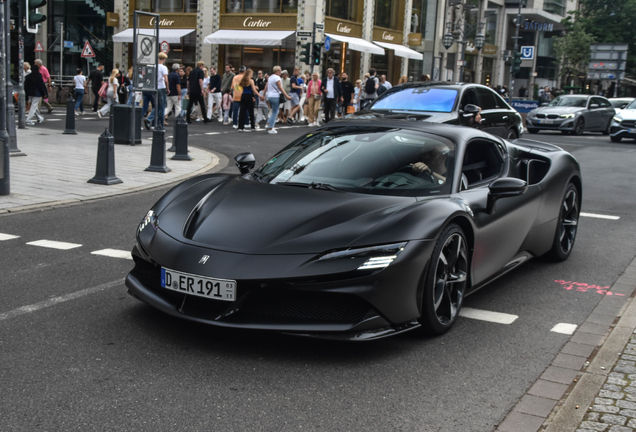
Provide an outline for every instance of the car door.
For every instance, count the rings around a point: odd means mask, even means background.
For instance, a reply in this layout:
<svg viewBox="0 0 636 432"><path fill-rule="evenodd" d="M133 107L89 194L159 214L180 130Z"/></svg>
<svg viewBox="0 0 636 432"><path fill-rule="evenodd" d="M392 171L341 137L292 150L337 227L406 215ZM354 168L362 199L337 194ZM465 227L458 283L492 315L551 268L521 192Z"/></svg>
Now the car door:
<svg viewBox="0 0 636 432"><path fill-rule="evenodd" d="M462 162L462 173L468 184L467 189L458 192L472 210L476 227L474 248L471 268L474 284L482 282L501 270L517 255L536 219L540 202L537 198L540 193L539 185L531 185L523 195L498 199L493 214L487 212L489 186L491 182L505 175L507 159L504 144L485 139L477 139L468 143Z"/></svg>
<svg viewBox="0 0 636 432"><path fill-rule="evenodd" d="M481 108L482 124L482 129L487 132L503 138L507 138L507 129L508 117L505 111L501 109L498 105L495 92L485 87L476 86L475 91Z"/></svg>
<svg viewBox="0 0 636 432"><path fill-rule="evenodd" d="M602 128L602 124L604 121L604 117L603 112L604 108L601 106L601 102L600 98L596 97L592 97L588 99L587 110L585 114L586 127L584 128L587 130L598 130ZM592 106L597 105L594 107Z"/></svg>
<svg viewBox="0 0 636 432"><path fill-rule="evenodd" d="M460 102L458 106L458 117L459 123L463 126L471 127L480 129L484 129L486 127L486 123L482 115L482 122L478 124L474 120L474 116L471 114L464 113L465 106L470 104L472 105L479 106L479 101L476 93L473 87L465 88L461 96Z"/></svg>
<svg viewBox="0 0 636 432"><path fill-rule="evenodd" d="M609 100L605 99L607 98L598 97L599 103L602 110L603 119L600 126L601 126L600 130L604 131L607 130L612 119L616 112Z"/></svg>

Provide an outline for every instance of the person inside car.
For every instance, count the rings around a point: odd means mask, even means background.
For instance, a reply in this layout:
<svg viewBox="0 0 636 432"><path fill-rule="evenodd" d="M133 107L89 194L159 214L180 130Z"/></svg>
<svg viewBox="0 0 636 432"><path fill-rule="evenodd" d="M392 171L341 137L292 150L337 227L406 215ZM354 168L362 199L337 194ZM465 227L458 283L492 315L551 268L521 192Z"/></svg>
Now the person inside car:
<svg viewBox="0 0 636 432"><path fill-rule="evenodd" d="M421 161L409 165L414 174L428 173L437 183L441 184L445 183L446 179L447 168L446 164L448 155L450 150L446 145L439 145L431 149L428 149L422 153Z"/></svg>

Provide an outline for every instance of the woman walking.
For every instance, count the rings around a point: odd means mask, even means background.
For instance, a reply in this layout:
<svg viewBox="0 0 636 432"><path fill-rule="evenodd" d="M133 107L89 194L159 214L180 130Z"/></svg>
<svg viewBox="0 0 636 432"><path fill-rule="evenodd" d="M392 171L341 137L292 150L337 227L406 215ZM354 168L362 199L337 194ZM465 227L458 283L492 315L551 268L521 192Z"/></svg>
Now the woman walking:
<svg viewBox="0 0 636 432"><path fill-rule="evenodd" d="M360 97L362 93L361 82L360 78L355 83L353 104L356 112L360 110Z"/></svg>
<svg viewBox="0 0 636 432"><path fill-rule="evenodd" d="M321 86L321 81L317 72L314 72L312 76L312 80L308 83L307 88L307 98L308 102L307 113L309 124L309 126L318 126L319 124L318 115L320 107L322 95Z"/></svg>
<svg viewBox="0 0 636 432"><path fill-rule="evenodd" d="M240 82L240 86L243 88L243 92L241 96L239 112L238 132L244 132L246 112L249 114L251 130L257 130L260 128L255 124L254 109L254 98L259 97L261 101L265 99L259 96L258 89L256 88L253 78L252 80L253 73L253 69L247 69L244 74Z"/></svg>
<svg viewBox="0 0 636 432"><path fill-rule="evenodd" d="M98 116L101 118L110 112L111 106L114 102L114 99L117 93L117 89L118 85L117 75L120 71L117 69L113 69L110 76L108 80L107 99L107 104L102 107L98 112Z"/></svg>
<svg viewBox="0 0 636 432"><path fill-rule="evenodd" d="M281 67L277 65L273 67L273 73L268 79L266 95L267 93L267 99L271 107L271 112L267 127L267 133L272 134L276 134L277 132L274 128L281 101L281 95L284 95L284 101L292 98L288 95L283 88L280 77L281 73Z"/></svg>
<svg viewBox="0 0 636 432"><path fill-rule="evenodd" d="M75 115L84 115L83 98L85 93L85 89L86 77L81 73L83 72L81 68L77 68L77 75L73 78L75 86L75 97L76 101L75 106Z"/></svg>
<svg viewBox="0 0 636 432"><path fill-rule="evenodd" d="M26 125L34 125L33 117L37 117L38 123L42 123L45 119L40 114L38 107L41 99L48 96L47 90L37 64L34 64L32 68L32 72L25 78L24 85L25 92L28 97L31 104L29 112L26 121Z"/></svg>

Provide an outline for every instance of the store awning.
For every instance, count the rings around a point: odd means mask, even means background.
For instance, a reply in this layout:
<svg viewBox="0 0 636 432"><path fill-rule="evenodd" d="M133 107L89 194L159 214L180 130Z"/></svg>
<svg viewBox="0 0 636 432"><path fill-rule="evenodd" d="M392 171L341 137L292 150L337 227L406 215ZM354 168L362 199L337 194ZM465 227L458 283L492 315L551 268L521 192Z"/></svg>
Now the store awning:
<svg viewBox="0 0 636 432"><path fill-rule="evenodd" d="M295 33L294 31L260 30L219 30L205 37L203 43L209 44L232 45L267 46L279 46L283 44L283 40Z"/></svg>
<svg viewBox="0 0 636 432"><path fill-rule="evenodd" d="M159 29L159 42L165 41L169 43L173 43L177 44L181 42L181 38L195 31L194 29ZM133 33L134 29L130 28L119 33L113 35L113 42L133 43ZM138 34L154 35L154 29L138 29Z"/></svg>
<svg viewBox="0 0 636 432"><path fill-rule="evenodd" d="M374 41L374 43L384 48L394 50L394 54L397 56L406 58L419 60L423 60L423 54L416 51L407 47L401 45Z"/></svg>
<svg viewBox="0 0 636 432"><path fill-rule="evenodd" d="M348 44L348 49L362 52L380 55L384 55L384 49L360 38L331 34L325 33L325 35L337 41L344 42Z"/></svg>

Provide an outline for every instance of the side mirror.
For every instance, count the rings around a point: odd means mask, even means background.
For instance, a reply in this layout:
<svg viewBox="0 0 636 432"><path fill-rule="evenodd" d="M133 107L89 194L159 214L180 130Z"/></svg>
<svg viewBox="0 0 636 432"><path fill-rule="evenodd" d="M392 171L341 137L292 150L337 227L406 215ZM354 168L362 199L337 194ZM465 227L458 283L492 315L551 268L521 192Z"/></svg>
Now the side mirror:
<svg viewBox="0 0 636 432"><path fill-rule="evenodd" d="M241 153L234 157L237 166L242 174L246 174L250 172L254 168L256 161L254 155L251 153Z"/></svg>
<svg viewBox="0 0 636 432"><path fill-rule="evenodd" d="M365 110L368 109L372 106L373 102L374 101L365 101L361 107L361 110Z"/></svg>
<svg viewBox="0 0 636 432"><path fill-rule="evenodd" d="M487 211L490 215L494 214L495 204L498 199L522 195L527 191L527 182L523 180L515 178L506 177L495 180L489 185L489 191L487 203Z"/></svg>
<svg viewBox="0 0 636 432"><path fill-rule="evenodd" d="M599 106L599 104L590 104L589 108L592 109L598 108Z"/></svg>
<svg viewBox="0 0 636 432"><path fill-rule="evenodd" d="M473 104L466 104L464 108L464 113L473 115L478 113L480 109L479 107Z"/></svg>

